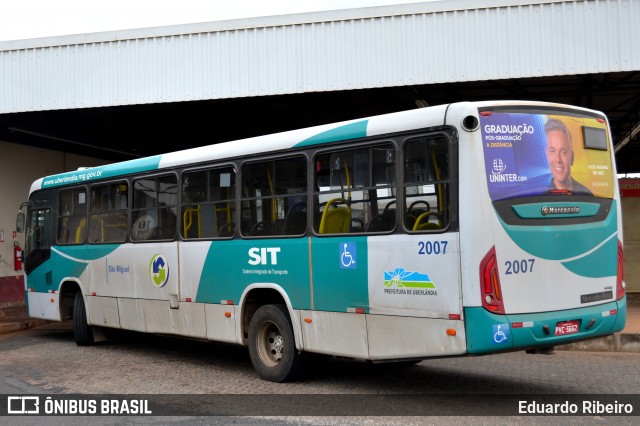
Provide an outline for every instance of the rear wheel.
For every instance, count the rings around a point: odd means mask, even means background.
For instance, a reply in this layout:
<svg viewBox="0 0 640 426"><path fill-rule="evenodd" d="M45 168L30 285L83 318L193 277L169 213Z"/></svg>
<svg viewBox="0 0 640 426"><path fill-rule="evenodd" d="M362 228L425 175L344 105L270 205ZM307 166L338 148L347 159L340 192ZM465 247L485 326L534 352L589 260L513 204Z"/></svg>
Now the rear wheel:
<svg viewBox="0 0 640 426"><path fill-rule="evenodd" d="M264 305L257 310L251 320L249 327L249 353L253 366L261 378L273 382L282 382L292 379L297 374L300 367L300 356L297 352L291 322L285 305Z"/></svg>
<svg viewBox="0 0 640 426"><path fill-rule="evenodd" d="M75 295L73 313L73 324L74 336L77 346L86 346L94 344L93 330L92 327L88 325L86 311L82 294L79 290Z"/></svg>

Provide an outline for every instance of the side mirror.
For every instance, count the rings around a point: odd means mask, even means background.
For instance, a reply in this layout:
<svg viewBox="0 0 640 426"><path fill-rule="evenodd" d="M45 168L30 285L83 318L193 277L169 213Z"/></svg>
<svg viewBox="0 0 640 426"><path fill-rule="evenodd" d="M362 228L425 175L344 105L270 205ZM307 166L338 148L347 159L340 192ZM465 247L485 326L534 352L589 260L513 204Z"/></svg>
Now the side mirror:
<svg viewBox="0 0 640 426"><path fill-rule="evenodd" d="M21 233L23 233L25 229L25 215L23 212L19 211L17 215L16 224L16 232Z"/></svg>

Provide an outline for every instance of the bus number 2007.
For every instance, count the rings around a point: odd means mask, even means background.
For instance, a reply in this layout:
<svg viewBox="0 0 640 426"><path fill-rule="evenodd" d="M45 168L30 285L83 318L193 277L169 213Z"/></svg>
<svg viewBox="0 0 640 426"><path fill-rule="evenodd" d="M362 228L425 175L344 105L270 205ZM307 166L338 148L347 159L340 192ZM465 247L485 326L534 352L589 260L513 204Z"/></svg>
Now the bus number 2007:
<svg viewBox="0 0 640 426"><path fill-rule="evenodd" d="M529 259L525 259L509 261L505 261L505 266L506 268L505 275L533 272L533 268L535 259L531 258Z"/></svg>
<svg viewBox="0 0 640 426"><path fill-rule="evenodd" d="M419 246L418 254L423 255L435 255L446 254L447 241L428 241L424 242L420 241L422 242L418 242L418 248Z"/></svg>

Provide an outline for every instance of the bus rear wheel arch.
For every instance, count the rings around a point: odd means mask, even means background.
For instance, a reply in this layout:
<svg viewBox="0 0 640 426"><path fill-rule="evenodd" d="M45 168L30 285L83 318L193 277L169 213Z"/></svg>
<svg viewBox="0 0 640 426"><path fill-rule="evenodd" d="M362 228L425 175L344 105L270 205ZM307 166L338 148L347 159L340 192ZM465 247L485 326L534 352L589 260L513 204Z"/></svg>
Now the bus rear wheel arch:
<svg viewBox="0 0 640 426"><path fill-rule="evenodd" d="M75 297L76 293L81 292L79 284L73 281L66 281L62 283L59 291L60 297L59 301L60 317L63 320L69 320L73 319L74 313L74 309Z"/></svg>
<svg viewBox="0 0 640 426"><path fill-rule="evenodd" d="M301 363L300 356L296 348L292 324L286 306L282 304L267 304L258 308L252 317L249 326L248 345L250 357L254 368L262 379L274 382L283 382L295 378L299 372Z"/></svg>

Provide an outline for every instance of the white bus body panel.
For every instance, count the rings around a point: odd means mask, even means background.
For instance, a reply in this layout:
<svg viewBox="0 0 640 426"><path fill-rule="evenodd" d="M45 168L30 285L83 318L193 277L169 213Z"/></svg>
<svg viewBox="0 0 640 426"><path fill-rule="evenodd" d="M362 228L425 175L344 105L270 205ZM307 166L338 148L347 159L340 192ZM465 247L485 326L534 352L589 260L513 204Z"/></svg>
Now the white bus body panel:
<svg viewBox="0 0 640 426"><path fill-rule="evenodd" d="M449 319L451 314L462 315L459 255L459 233L432 233L417 235L396 235L372 237L368 238L369 314L407 316ZM391 252L388 247L394 248Z"/></svg>
<svg viewBox="0 0 640 426"><path fill-rule="evenodd" d="M120 328L120 324L118 304L117 298L113 297L85 297L86 302L87 322L91 325L115 328Z"/></svg>
<svg viewBox="0 0 640 426"><path fill-rule="evenodd" d="M144 312L145 328L147 332L154 333L160 333L173 334L171 320L169 314L170 309L168 301L154 300L144 300L143 306Z"/></svg>
<svg viewBox="0 0 640 426"><path fill-rule="evenodd" d="M59 293L45 293L27 292L28 315L31 317L39 318L56 321L61 321L61 316L59 306Z"/></svg>
<svg viewBox="0 0 640 426"><path fill-rule="evenodd" d="M555 311L602 304L602 300L589 303L580 303L580 295L596 293L610 290L613 296L615 288L615 278L609 277L596 278L579 276L564 267L560 261L554 260L546 260L529 254L516 245L500 225L496 224L494 228L500 275L500 282L507 313L513 314L546 311ZM506 274L506 262L519 261L528 267L532 267L534 272Z"/></svg>
<svg viewBox="0 0 640 426"><path fill-rule="evenodd" d="M137 244L133 243L123 244L103 258L90 262L89 269L93 279L89 280L88 294L95 293L100 296L147 299L152 300L170 300L171 295L178 295L179 281L178 242L154 243ZM154 258L165 265L162 269L166 279L155 283L152 270ZM163 256L159 261L157 255Z"/></svg>
<svg viewBox="0 0 640 426"><path fill-rule="evenodd" d="M408 317L367 315L367 326L369 341L369 352L371 360L385 360L407 358L419 358L433 356L442 356L462 354L466 352L465 330L464 322L458 321ZM452 335L447 334L447 330L454 330L456 334Z"/></svg>
<svg viewBox="0 0 640 426"><path fill-rule="evenodd" d="M206 339L231 343L242 343L237 341L236 332L236 318L238 318L235 306L210 304L204 304L206 321ZM229 317L225 316L227 312L231 315Z"/></svg>
<svg viewBox="0 0 640 426"><path fill-rule="evenodd" d="M180 301L189 300L196 301L198 287L201 282L201 277L204 265L211 245L211 241L191 241L187 242L181 242L179 246L180 254ZM213 285L213 282L205 282L206 285Z"/></svg>
<svg viewBox="0 0 640 426"><path fill-rule="evenodd" d="M366 316L362 314L357 314L334 312L310 311L300 310L299 317L302 328L303 341L305 350L325 354L366 359L369 359ZM308 324L304 318L312 320Z"/></svg>
<svg viewBox="0 0 640 426"><path fill-rule="evenodd" d="M145 326L144 305L144 300L140 299L120 298L118 300L118 308L120 316L120 326L124 329L141 332L146 332Z"/></svg>

